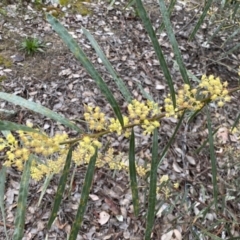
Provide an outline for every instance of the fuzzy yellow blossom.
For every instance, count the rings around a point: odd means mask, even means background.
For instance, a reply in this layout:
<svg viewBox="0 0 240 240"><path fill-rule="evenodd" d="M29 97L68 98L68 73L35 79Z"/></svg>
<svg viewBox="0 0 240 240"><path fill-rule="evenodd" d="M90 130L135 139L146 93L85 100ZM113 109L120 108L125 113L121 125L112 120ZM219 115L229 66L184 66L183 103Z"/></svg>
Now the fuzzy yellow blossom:
<svg viewBox="0 0 240 240"><path fill-rule="evenodd" d="M136 169L137 173L140 177L144 177L149 170L149 168L146 168L142 166L136 166Z"/></svg>
<svg viewBox="0 0 240 240"><path fill-rule="evenodd" d="M89 163L91 157L94 155L95 151L95 147L101 148L102 144L96 139L93 139L88 136L84 136L83 138L79 143L77 147L73 152L72 157L73 161L78 165L85 164Z"/></svg>
<svg viewBox="0 0 240 240"><path fill-rule="evenodd" d="M8 150L6 153L6 159L4 163L4 165L8 167L13 166L17 167L18 170L22 171L25 161L28 160L28 159L30 152L25 150L24 152L20 151L19 152L19 147L18 142L12 134L8 134L6 138L6 140L2 139L0 139L1 145L2 150L6 148L8 148Z"/></svg>
<svg viewBox="0 0 240 240"><path fill-rule="evenodd" d="M146 119L147 117L151 117L155 116L160 113L160 108L159 108L157 103L155 103L152 101L148 100L147 103L141 102L140 102L135 99L128 105L129 118L134 121L133 122L133 123L138 124L142 121Z"/></svg>
<svg viewBox="0 0 240 240"><path fill-rule="evenodd" d="M203 75L201 79L201 83L199 85L200 88L205 89L201 91L201 94L203 94L205 98L210 97L211 100L216 101L217 101L218 106L221 107L226 103L224 102L229 102L231 99L232 98L228 95L229 93L227 89L228 83L226 82L222 83L220 80L220 78L216 77L216 78L212 75L209 76Z"/></svg>
<svg viewBox="0 0 240 240"><path fill-rule="evenodd" d="M118 119L110 118L109 121L110 119L110 123L108 127L111 132L117 132L118 135L121 135L122 133L122 127Z"/></svg>
<svg viewBox="0 0 240 240"><path fill-rule="evenodd" d="M152 101L148 100L147 103L148 106L151 111L151 117L155 116L161 113L161 108L159 108L158 104Z"/></svg>
<svg viewBox="0 0 240 240"><path fill-rule="evenodd" d="M166 112L165 116L167 117L176 116L176 110L173 105L172 101L170 97L170 95L168 95L167 99L166 97L164 101L165 107L165 112Z"/></svg>
<svg viewBox="0 0 240 240"><path fill-rule="evenodd" d="M98 107L84 106L85 110L84 117L86 121L89 125L90 130L101 131L101 130L105 130L107 125L106 120L105 114L101 112L100 108Z"/></svg>
<svg viewBox="0 0 240 240"><path fill-rule="evenodd" d="M51 174L56 174L61 172L64 166L66 159L67 154L59 156L57 159L53 160L51 159L47 159L45 163L39 163L35 160L33 160L31 168L31 176L34 180L38 181L42 179L45 176L47 176Z"/></svg>
<svg viewBox="0 0 240 240"><path fill-rule="evenodd" d="M216 78L212 75L209 76L203 75L200 82L198 87L191 89L188 84L184 84L182 89L180 89L176 95L176 108L174 108L170 95L164 100L165 105L166 117L171 117L169 116L177 117L176 112L180 109L186 109L194 111L198 110L202 108L204 104L199 97L199 95L202 99L209 98L213 101L217 101L218 106L221 107L227 102L231 100L231 98L227 89L228 83L226 82L222 83L218 77Z"/></svg>
<svg viewBox="0 0 240 240"><path fill-rule="evenodd" d="M147 119L145 118L149 115L150 109L148 106L143 103L140 102L136 100L133 100L131 104L128 105L129 118L132 119L137 119L142 120Z"/></svg>
<svg viewBox="0 0 240 240"><path fill-rule="evenodd" d="M141 127L146 130L142 133L145 135L150 134L154 131L154 129L159 127L160 125L161 124L157 121L150 121L146 119L145 119L142 125L141 126Z"/></svg>
<svg viewBox="0 0 240 240"><path fill-rule="evenodd" d="M169 180L169 176L167 175L163 175L160 179L160 184L167 182Z"/></svg>
<svg viewBox="0 0 240 240"><path fill-rule="evenodd" d="M161 192L162 192L165 198L166 199L167 199L171 196L171 192L169 188L170 187L163 187L162 189L161 187Z"/></svg>
<svg viewBox="0 0 240 240"><path fill-rule="evenodd" d="M188 84L184 84L183 89L180 89L176 97L176 102L177 108L186 108L193 111L198 110L202 107L202 103L198 100L197 99L196 94L197 96L197 89L193 88L192 90Z"/></svg>
<svg viewBox="0 0 240 240"><path fill-rule="evenodd" d="M15 137L11 134L7 134L6 140L0 138L0 145L2 150L6 148L9 151L6 151L6 159L4 165L9 167L14 165L20 171L22 171L25 163L29 158L30 154L37 155L47 156L51 155L55 153L62 153L66 152L65 146L60 144L60 142L65 141L68 137L66 133L60 134L56 134L54 137L50 138L46 135L39 132L29 132L17 131L20 141L18 142ZM36 179L40 179L46 172L41 169L46 168L46 164L43 160L43 163L39 164L32 165L31 172L33 173L32 177ZM38 169L34 169L35 166ZM40 175L39 170L41 173ZM21 145L18 144L21 143Z"/></svg>
<svg viewBox="0 0 240 240"><path fill-rule="evenodd" d="M177 182L173 184L173 186L176 190L177 189L179 188L179 183Z"/></svg>

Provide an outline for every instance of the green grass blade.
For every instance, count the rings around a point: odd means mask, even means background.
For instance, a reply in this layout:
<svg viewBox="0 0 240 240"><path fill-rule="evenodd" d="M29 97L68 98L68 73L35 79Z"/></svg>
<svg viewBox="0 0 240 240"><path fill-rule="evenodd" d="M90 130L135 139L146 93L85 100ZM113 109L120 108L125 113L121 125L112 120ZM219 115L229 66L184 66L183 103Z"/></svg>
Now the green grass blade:
<svg viewBox="0 0 240 240"><path fill-rule="evenodd" d="M213 240L221 240L223 239L209 232L205 229L201 229L201 232L205 235L209 237ZM235 238L229 238L232 240ZM240 237L236 238L236 239L240 239L238 238Z"/></svg>
<svg viewBox="0 0 240 240"><path fill-rule="evenodd" d="M240 3L238 2L234 5L233 9L234 9L231 17L233 18L231 19L234 19L236 14L237 13L240 6Z"/></svg>
<svg viewBox="0 0 240 240"><path fill-rule="evenodd" d="M152 158L150 174L150 185L149 192L148 203L147 218L146 223L145 238L143 239L147 240L151 239L151 234L154 223L155 215L156 194L157 184L157 179L158 159L158 129L155 129L154 132L153 137L152 154Z"/></svg>
<svg viewBox="0 0 240 240"><path fill-rule="evenodd" d="M0 171L0 206L2 218L3 223L4 227L4 232L7 240L9 239L7 232L6 223L4 201L5 188L6 176L7 176L6 172L7 168L4 166L2 166L2 169Z"/></svg>
<svg viewBox="0 0 240 240"><path fill-rule="evenodd" d="M82 132L81 129L74 124L72 122L58 114L45 107L33 102L31 102L20 97L15 95L2 92L0 92L0 99L2 99L12 103L19 106L24 107L30 110L41 114L52 119L57 121L66 126L78 132Z"/></svg>
<svg viewBox="0 0 240 240"><path fill-rule="evenodd" d="M125 10L133 5L134 5L136 0L130 0L124 8L124 10Z"/></svg>
<svg viewBox="0 0 240 240"><path fill-rule="evenodd" d="M173 102L173 105L176 106L176 99L175 95L174 86L170 73L168 68L162 51L157 39L156 34L153 29L151 22L145 9L144 8L141 0L136 0L136 3L139 14L142 20L146 30L151 40L156 54L159 61L161 67L163 71L164 76L166 80L170 90L170 94Z"/></svg>
<svg viewBox="0 0 240 240"><path fill-rule="evenodd" d="M164 158L166 154L172 143L175 139L175 137L181 125L184 118L184 116L185 112L184 112L179 120L177 125L175 129L173 134L166 145L165 146L158 160L158 167L162 162L162 161Z"/></svg>
<svg viewBox="0 0 240 240"><path fill-rule="evenodd" d="M205 139L203 143L194 151L193 152L193 153L198 154L199 154L204 147L205 147L209 140L207 139ZM218 129L214 130L215 131L211 134L214 136L218 131Z"/></svg>
<svg viewBox="0 0 240 240"><path fill-rule="evenodd" d="M135 160L135 137L133 129L132 130L132 131L130 139L129 156L129 168L130 180L132 195L134 209L134 213L136 217L138 216L139 212L139 200L138 193L137 178Z"/></svg>
<svg viewBox="0 0 240 240"><path fill-rule="evenodd" d="M15 219L14 227L15 227L13 236L13 240L21 240L23 239L25 223L25 215L27 203L27 198L29 186L30 176L30 170L33 157L33 155L29 155L29 157L25 164L23 172L21 178L19 193L18 198L17 209Z"/></svg>
<svg viewBox="0 0 240 240"><path fill-rule="evenodd" d="M224 53L220 55L219 59L223 58L228 55L232 53L237 51L240 47L240 43L237 44L232 48L226 52L224 52Z"/></svg>
<svg viewBox="0 0 240 240"><path fill-rule="evenodd" d="M240 117L240 114L239 114L234 122L234 124L232 126L231 130L232 130L238 125Z"/></svg>
<svg viewBox="0 0 240 240"><path fill-rule="evenodd" d="M184 83L190 85L190 84L186 69L184 65L182 57L180 51L178 47L178 44L175 37L171 24L168 11L167 10L164 0L159 0L159 4L161 13L163 18L163 20L169 39L170 42L173 48L173 51L180 70L180 72L184 81Z"/></svg>
<svg viewBox="0 0 240 240"><path fill-rule="evenodd" d="M217 27L217 28L213 34L208 38L207 43L211 42L212 40L219 32L226 23L225 20Z"/></svg>
<svg viewBox="0 0 240 240"><path fill-rule="evenodd" d="M77 213L76 217L73 223L70 235L68 240L74 240L76 239L83 220L84 214L86 209L90 191L94 175L95 166L97 158L98 150L97 148L95 151L95 153L91 158L89 163L88 166L82 190L81 197Z"/></svg>
<svg viewBox="0 0 240 240"><path fill-rule="evenodd" d="M124 83L122 79L118 76L116 72L113 68L111 64L108 60L98 44L92 35L83 27L82 28L83 32L88 39L105 66L110 74L112 75L113 79L118 87L124 98L127 102L131 102L132 100L131 94L130 92Z"/></svg>
<svg viewBox="0 0 240 240"><path fill-rule="evenodd" d="M48 14L46 14L48 22L52 25L52 27L64 42L79 62L80 62L90 75L95 81L98 87L106 98L111 106L112 106L113 110L121 125L123 126L123 118L121 112L117 103L107 85L103 80L98 72L94 67L92 63L89 60L83 50L79 47L77 43L68 32L64 26L55 18L52 15Z"/></svg>
<svg viewBox="0 0 240 240"><path fill-rule="evenodd" d="M11 131L16 131L21 130L27 132L34 132L38 133L40 132L32 128L22 125L18 124L8 121L1 121L0 119L0 131L8 130Z"/></svg>
<svg viewBox="0 0 240 240"><path fill-rule="evenodd" d="M63 193L64 192L67 180L67 176L68 177L71 164L72 154L73 146L70 146L67 156L65 164L62 175L59 182L58 188L56 193L54 202L53 207L50 218L49 219L47 226L47 227L49 230L51 226L57 215L58 210L62 199Z"/></svg>
<svg viewBox="0 0 240 240"><path fill-rule="evenodd" d="M202 14L198 20L198 21L195 27L190 35L189 40L189 42L190 40L191 42L194 37L196 33L202 24L204 19L206 16L208 11L212 4L213 0L208 0L206 3L206 4L202 13Z"/></svg>
<svg viewBox="0 0 240 240"><path fill-rule="evenodd" d="M43 197L47 189L47 187L48 187L51 180L54 174L49 174L51 175L46 176L43 186L42 190L41 191L41 192L37 205L39 207L41 203Z"/></svg>
<svg viewBox="0 0 240 240"><path fill-rule="evenodd" d="M237 35L239 34L240 30L240 28L239 28L235 31L226 39L221 47L222 48L227 45L227 43L231 40Z"/></svg>
<svg viewBox="0 0 240 240"><path fill-rule="evenodd" d="M190 71L186 70L188 77L194 81L195 82L199 83L201 81ZM178 71L179 71L179 67L176 61L175 60L171 60L173 61L173 68L177 70Z"/></svg>
<svg viewBox="0 0 240 240"><path fill-rule="evenodd" d="M167 10L168 11L168 15L171 16L172 11L173 12L175 4L176 4L176 0L171 0L171 1ZM161 34L162 30L164 30L165 26L164 22L162 22L159 28L159 31Z"/></svg>
<svg viewBox="0 0 240 240"><path fill-rule="evenodd" d="M137 85L143 97L144 97L149 100L154 102L154 100L152 96L144 90L144 89L141 84L137 83Z"/></svg>
<svg viewBox="0 0 240 240"><path fill-rule="evenodd" d="M215 206L215 210L218 211L217 204L218 191L217 182L217 169L216 158L214 149L213 134L212 128L211 125L211 121L210 114L208 108L206 108L207 112L207 119L208 131L209 147L210 153L212 176L213 190L213 194Z"/></svg>

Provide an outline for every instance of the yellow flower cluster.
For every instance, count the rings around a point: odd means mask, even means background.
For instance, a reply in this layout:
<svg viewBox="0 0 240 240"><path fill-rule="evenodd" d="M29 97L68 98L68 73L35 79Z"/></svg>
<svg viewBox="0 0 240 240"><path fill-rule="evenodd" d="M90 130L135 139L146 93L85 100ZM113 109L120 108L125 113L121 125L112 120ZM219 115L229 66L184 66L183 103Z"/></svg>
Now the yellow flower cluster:
<svg viewBox="0 0 240 240"><path fill-rule="evenodd" d="M146 104L142 102L136 101L138 100L133 100L131 104L128 105L128 110L129 114L130 122L134 124L140 124L144 131L143 133L144 135L151 134L155 128L159 127L160 125L159 121L153 120L155 121L151 121L148 119L147 118L153 117L161 113L160 109L161 110L156 103L153 102L148 100Z"/></svg>
<svg viewBox="0 0 240 240"><path fill-rule="evenodd" d="M41 133L17 131L19 138L19 143L16 139L11 133L7 135L6 139L0 138L0 151L6 149L6 160L3 164L8 167L12 166L17 167L18 170L21 171L23 170L24 164L28 159L30 154L35 154L35 158L39 155L46 157L48 157L57 152L60 154L64 154L65 148L61 145L58 144L63 141L67 138L67 134L57 134L52 138L46 137L48 136ZM38 161L34 160L34 165L37 165ZM50 172L46 168L44 172ZM39 178L36 174L35 178Z"/></svg>
<svg viewBox="0 0 240 240"><path fill-rule="evenodd" d="M27 162L30 152L26 147L20 148L18 146L18 142L15 137L11 134L8 134L6 138L6 139L1 138L0 141L0 151L7 149L6 154L7 159L4 164L4 165L8 167L13 166L17 167L17 169L21 171L23 170L23 166L25 162L26 160Z"/></svg>
<svg viewBox="0 0 240 240"><path fill-rule="evenodd" d="M144 120L148 117L152 117L155 116L160 113L160 109L157 104L153 102L148 100L146 104L142 102L136 101L138 100L133 100L131 104L128 105L129 118L131 119L133 124L140 124L140 122Z"/></svg>
<svg viewBox="0 0 240 240"><path fill-rule="evenodd" d="M31 170L31 174L32 178L39 181L44 175L56 174L60 172L63 168L66 160L67 154L67 152L65 148L64 150L56 152L55 155L55 159L46 159L46 161L42 163L37 162L39 161L34 161ZM94 155L95 151L95 147L101 147L101 143L95 139L91 139L90 137L86 136L84 136L81 141L79 141L78 145L72 154L72 158L76 165L88 164L90 160L90 158Z"/></svg>
<svg viewBox="0 0 240 240"><path fill-rule="evenodd" d="M170 95L164 100L165 104L166 117L172 116L177 118L177 115L181 113L180 109L181 110L186 109L194 111L198 110L202 108L205 103L201 100L209 98L213 101L218 100L218 106L221 107L225 104L223 103L230 101L231 97L228 94L227 86L228 86L227 82L221 83L220 79L216 78L212 75L209 76L203 75L199 84L197 88L191 89L188 84L184 84L183 88L179 90L176 96L176 108L174 108Z"/></svg>
<svg viewBox="0 0 240 240"><path fill-rule="evenodd" d="M163 175L160 179L160 186L157 187L157 193L159 193L164 196L165 199L167 199L172 196L172 191L173 189L177 189L179 188L179 184L178 182L174 183L171 183L169 179L169 176L167 175Z"/></svg>
<svg viewBox="0 0 240 240"><path fill-rule="evenodd" d="M91 157L94 155L95 151L95 147L101 148L102 144L96 139L91 138L88 136L84 136L80 142L79 140L79 143L77 147L73 152L72 157L73 161L78 165L85 164L89 163Z"/></svg>
<svg viewBox="0 0 240 240"><path fill-rule="evenodd" d="M197 89L190 89L190 87L188 84L184 84L183 89L181 89L179 90L177 95L176 96L176 108L174 108L172 101L170 98L170 95L164 100L165 104L166 117L175 116L173 117L177 118L177 111L180 109L199 110L203 105L203 104L201 101L197 100L196 93L197 95ZM180 110L179 115L181 112Z"/></svg>
<svg viewBox="0 0 240 240"><path fill-rule="evenodd" d="M113 148L109 148L107 152L104 154L99 153L99 159L98 157L96 166L99 167L101 167L105 165L108 165L109 169L116 170L122 170L127 171L129 170L128 163L128 159L125 153L120 152L120 154L118 151L118 154L114 154L114 150ZM136 164L136 170L137 174L141 177L144 177L146 174L150 169L150 165L148 165L145 167L141 166Z"/></svg>
<svg viewBox="0 0 240 240"><path fill-rule="evenodd" d="M144 130L144 134L151 134L155 128L160 126L160 123L155 120L146 119L156 116L161 112L158 104L151 101L147 101L147 103L140 102L134 99L128 106L128 116L123 116L124 127L125 127L131 124L137 124L141 125ZM112 118L107 119L104 113L102 113L99 107L85 106L85 110L84 117L86 121L89 125L90 130L100 131L103 130L108 130L111 132L115 132L119 135L124 135L125 137L129 137L131 133L131 129L122 127L118 119Z"/></svg>
<svg viewBox="0 0 240 240"><path fill-rule="evenodd" d="M150 134L155 130L153 129L160 127L160 123L157 121L150 121L146 119L142 122L144 123L141 125L143 129L144 129L146 130L142 133L145 135Z"/></svg>
<svg viewBox="0 0 240 240"><path fill-rule="evenodd" d="M111 132L117 132L118 135L124 134L125 137L129 137L131 133L130 129L123 129L118 119L111 118L109 119L110 123L108 127L108 128L110 131ZM125 125L126 127L129 123L129 118L125 116L123 116L124 127Z"/></svg>
<svg viewBox="0 0 240 240"><path fill-rule="evenodd" d="M202 95L207 98L208 96L213 101L217 100L217 103L219 107L221 107L223 106L225 102L229 102L231 99L231 97L227 94L229 93L227 89L228 84L227 82L221 83L220 79L217 77L218 78L214 78L213 74L208 77L205 75L203 75L201 81L202 82L198 85L203 89L201 92Z"/></svg>
<svg viewBox="0 0 240 240"><path fill-rule="evenodd" d="M60 173L64 166L66 160L67 154L67 153L59 155L56 159L46 159L45 162L42 163L36 160L35 159L32 163L31 170L31 175L34 180L38 181L42 179L44 177L42 176L47 176L51 174L56 174Z"/></svg>
<svg viewBox="0 0 240 240"><path fill-rule="evenodd" d="M50 156L55 153L58 152L66 151L65 147L62 145L60 145L60 143L66 141L68 137L69 136L65 133L58 133L54 136L53 137L49 137L45 134L41 133L29 132L18 131L19 136L23 146L30 150L33 153L42 155L46 157Z"/></svg>
<svg viewBox="0 0 240 240"><path fill-rule="evenodd" d="M87 122L89 125L90 130L101 131L106 129L106 121L105 114L101 112L100 108L98 107L93 108L93 107L85 105L85 110L84 117Z"/></svg>
<svg viewBox="0 0 240 240"><path fill-rule="evenodd" d="M0 137L0 151L5 150L6 154L5 166L14 166L22 171L24 164L28 159L30 154L33 154L34 158L31 169L31 174L34 179L39 180L45 175L59 173L63 168L67 154L68 147L62 143L69 139L66 133L57 134L53 137L49 137L45 134L40 132L29 132L17 131L19 142L11 133L4 139ZM123 128L117 118L108 118L101 111L99 107L85 106L85 110L84 117L89 126L89 130L100 132L99 136L112 132L129 137L131 133L131 128L135 125L141 126L143 130L143 134L151 134L155 128L160 126L159 120L161 112L161 109L158 104L148 100L146 103L134 100L127 106L128 112L128 116L123 116L124 125ZM212 75L208 77L203 75L200 83L197 88L191 89L189 85L185 84L178 92L176 96L176 108L174 108L172 101L169 96L165 99L165 116L168 117L172 116L177 117L183 110L187 109L195 111L202 108L205 103L204 100L209 99L213 101L217 101L218 106L223 106L225 102L231 101L227 87L227 82L221 83L219 78L214 78ZM95 147L101 148L102 145L97 138L98 134L84 134L81 138L74 141L77 145L73 152L73 162L77 165L88 164L90 159L95 154ZM115 154L113 148L109 148L105 153L99 151L96 166L101 167L106 165L111 169L124 170L128 170L128 160L125 155L121 153ZM136 169L139 176L145 176L146 172L149 171L149 166L145 167L136 165ZM164 175L160 180L161 185L165 186L168 181L168 176Z"/></svg>

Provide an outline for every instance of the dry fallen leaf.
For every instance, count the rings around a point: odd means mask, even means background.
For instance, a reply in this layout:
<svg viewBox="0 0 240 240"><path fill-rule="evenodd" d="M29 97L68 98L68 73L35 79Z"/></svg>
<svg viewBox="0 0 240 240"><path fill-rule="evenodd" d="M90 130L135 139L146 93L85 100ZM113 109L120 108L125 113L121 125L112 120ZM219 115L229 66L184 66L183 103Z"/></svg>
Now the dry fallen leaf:
<svg viewBox="0 0 240 240"><path fill-rule="evenodd" d="M191 156L187 155L186 157L188 161L191 165L196 165L196 163L195 159Z"/></svg>
<svg viewBox="0 0 240 240"><path fill-rule="evenodd" d="M100 200L99 199L99 197L97 195L93 194L89 194L89 197L94 201Z"/></svg>
<svg viewBox="0 0 240 240"><path fill-rule="evenodd" d="M119 209L115 203L114 204L114 200L113 202L110 198L105 198L104 200L109 207L110 209L114 214L114 215L118 215L119 213Z"/></svg>
<svg viewBox="0 0 240 240"><path fill-rule="evenodd" d="M98 222L102 225L103 225L108 222L108 221L110 218L110 216L107 212L103 211L99 214L99 218Z"/></svg>
<svg viewBox="0 0 240 240"><path fill-rule="evenodd" d="M225 143L229 141L229 131L226 127L222 127L218 129L217 133L217 137L220 141L220 142L224 144Z"/></svg>
<svg viewBox="0 0 240 240"><path fill-rule="evenodd" d="M182 236L179 230L175 229L173 230L172 230L165 234L161 237L161 240L182 240Z"/></svg>
<svg viewBox="0 0 240 240"><path fill-rule="evenodd" d="M176 173L181 173L183 170L177 163L175 160L173 163L173 167L174 171L178 172Z"/></svg>

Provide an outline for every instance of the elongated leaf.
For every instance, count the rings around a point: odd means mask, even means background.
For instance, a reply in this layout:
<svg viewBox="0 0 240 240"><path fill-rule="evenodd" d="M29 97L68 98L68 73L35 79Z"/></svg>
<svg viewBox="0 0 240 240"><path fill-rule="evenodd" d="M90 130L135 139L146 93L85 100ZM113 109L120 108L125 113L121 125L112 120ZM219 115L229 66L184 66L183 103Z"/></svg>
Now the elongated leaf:
<svg viewBox="0 0 240 240"><path fill-rule="evenodd" d="M15 95L6 93L0 92L0 98L7 101L12 103L16 105L21 105L19 106L24 107L31 110L32 111L39 113L52 119L57 121L74 130L78 132L82 132L81 129L74 124L72 122L58 114L45 107L33 102L31 102L20 97Z"/></svg>
<svg viewBox="0 0 240 240"><path fill-rule="evenodd" d="M124 98L127 102L131 102L132 100L131 94L121 78L119 77L113 68L111 64L108 60L98 44L92 35L83 27L82 28L83 32L88 39L105 66L110 74L112 75L113 79L118 87Z"/></svg>
<svg viewBox="0 0 240 240"><path fill-rule="evenodd" d="M184 118L184 116L185 112L184 112L179 120L177 125L172 136L171 137L168 141L168 142L165 146L158 160L158 167L162 162L162 161L167 153L172 143L175 139L175 137L181 125Z"/></svg>
<svg viewBox="0 0 240 240"><path fill-rule="evenodd" d="M124 10L125 10L133 5L134 5L136 0L130 0L124 8Z"/></svg>
<svg viewBox="0 0 240 240"><path fill-rule="evenodd" d="M227 43L231 40L237 35L239 34L240 30L240 28L236 28L238 29L236 30L226 39L221 47L222 48L227 45Z"/></svg>
<svg viewBox="0 0 240 240"><path fill-rule="evenodd" d="M186 70L187 72L188 77L194 81L194 82L198 82L199 84L200 80L190 71ZM179 71L179 67L176 61L174 59L173 61L173 65L174 69L177 69L175 70Z"/></svg>
<svg viewBox="0 0 240 240"><path fill-rule="evenodd" d="M202 24L204 19L206 16L208 11L212 4L213 0L208 0L206 3L203 11L202 14L198 20L198 21L194 29L190 35L189 40L189 41L193 41L192 40L194 37L196 33Z"/></svg>
<svg viewBox="0 0 240 240"><path fill-rule="evenodd" d="M136 168L135 157L135 138L133 128L132 131L130 139L129 156L129 168L130 180L132 195L134 209L134 213L136 217L138 216L139 212L139 203L138 192Z"/></svg>
<svg viewBox="0 0 240 240"><path fill-rule="evenodd" d="M208 132L209 146L210 154L211 164L212 176L213 190L213 194L215 206L216 211L218 211L217 204L218 189L217 184L217 168L215 152L214 147L213 137L213 133L211 125L211 121L210 114L208 108L209 107L206 107L207 113L207 118Z"/></svg>
<svg viewBox="0 0 240 240"><path fill-rule="evenodd" d="M231 130L232 130L238 125L240 117L240 112L239 114L234 122L234 124L232 126Z"/></svg>
<svg viewBox="0 0 240 240"><path fill-rule="evenodd" d="M152 155L151 167L150 174L150 185L149 192L148 203L147 218L146 223L145 238L143 239L147 240L151 239L151 232L154 224L155 214L156 195L157 185L157 179L158 159L158 129L155 129L154 132L153 136Z"/></svg>
<svg viewBox="0 0 240 240"><path fill-rule="evenodd" d="M39 207L41 203L43 197L46 192L46 191L53 176L53 174L49 174L51 175L46 176L43 186L41 192L37 205Z"/></svg>
<svg viewBox="0 0 240 240"><path fill-rule="evenodd" d="M168 15L171 16L171 14L174 9L175 3L176 5L176 0L171 0L171 1L167 10L168 11ZM164 22L162 22L159 28L159 31L161 34L162 30L164 30L165 26Z"/></svg>
<svg viewBox="0 0 240 240"><path fill-rule="evenodd" d="M5 213L4 202L5 187L6 177L7 176L6 172L7 168L4 166L2 166L2 169L0 171L0 206L2 218L3 223L4 227L4 231L6 239L8 240L9 238L7 233Z"/></svg>
<svg viewBox="0 0 240 240"><path fill-rule="evenodd" d="M121 112L117 103L107 85L103 80L98 72L94 67L92 63L89 60L83 50L79 47L77 43L67 31L65 27L55 18L49 14L47 14L47 19L48 21L56 32L61 38L65 43L72 53L73 53L77 60L81 62L81 63L87 71L95 81L97 85L106 98L113 109L117 118L122 126L124 125L123 122L123 118Z"/></svg>
<svg viewBox="0 0 240 240"><path fill-rule="evenodd" d="M223 239L211 233L204 229L201 229L201 232L205 235L209 237L213 240L221 240ZM236 238L229 238L232 240L236 239L236 240L240 238L238 237Z"/></svg>
<svg viewBox="0 0 240 240"><path fill-rule="evenodd" d="M220 24L212 35L208 37L207 44L211 42L214 37L215 39L215 37L226 23L225 18L224 21Z"/></svg>
<svg viewBox="0 0 240 240"><path fill-rule="evenodd" d="M83 220L84 214L86 209L90 191L94 175L95 166L97 158L98 148L97 150L96 148L95 153L91 158L89 163L88 166L82 190L81 197L77 213L76 217L72 226L71 232L69 238L69 240L74 240L76 239Z"/></svg>
<svg viewBox="0 0 240 240"><path fill-rule="evenodd" d="M137 85L139 89L141 92L142 96L149 100L154 102L154 100L152 96L150 94L145 91L141 84L137 83Z"/></svg>
<svg viewBox="0 0 240 240"><path fill-rule="evenodd" d="M222 54L220 56L218 60L225 57L226 56L227 56L232 53L237 51L240 47L240 43L237 44L232 48L226 52L225 52Z"/></svg>
<svg viewBox="0 0 240 240"><path fill-rule="evenodd" d="M52 211L47 226L49 230L53 222L57 215L58 210L62 199L63 193L64 192L67 180L67 176L68 177L71 164L72 154L73 146L70 146L66 160L62 175L60 179L54 202Z"/></svg>
<svg viewBox="0 0 240 240"><path fill-rule="evenodd" d="M0 119L0 128L1 132L3 130L15 131L20 130L27 132L27 131L30 132L38 132L38 133L40 132L32 128L22 125L18 124L8 121L1 121Z"/></svg>
<svg viewBox="0 0 240 240"><path fill-rule="evenodd" d="M18 198L17 209L15 219L14 227L15 227L13 236L13 240L22 240L23 238L25 222L25 215L27 203L27 198L29 186L30 174L30 170L33 157L33 155L29 155L29 157L25 164L21 179L19 193Z"/></svg>
<svg viewBox="0 0 240 240"><path fill-rule="evenodd" d="M148 15L145 9L144 8L141 0L136 0L137 10L138 8L139 15L141 18L151 40L156 54L159 61L161 67L163 71L164 76L166 80L170 90L170 94L173 102L173 105L176 106L176 99L175 95L174 86L170 73L168 68L162 51L155 33L153 29L152 25L148 17Z"/></svg>
<svg viewBox="0 0 240 240"><path fill-rule="evenodd" d="M199 154L204 147L205 147L209 140L208 137L205 141L204 139L204 142L192 153ZM212 134L213 136L217 133L219 129L218 128L216 129L215 130Z"/></svg>
<svg viewBox="0 0 240 240"><path fill-rule="evenodd" d="M237 12L238 12L240 5L240 3L238 2L236 2L233 7L233 12L231 17L233 18L231 19L234 19Z"/></svg>
<svg viewBox="0 0 240 240"><path fill-rule="evenodd" d="M185 66L184 65L182 57L180 51L178 47L178 44L175 37L171 24L169 17L169 14L165 5L165 4L164 0L159 0L159 4L161 13L163 18L163 23L164 21L166 32L167 30L168 37L173 48L174 55L179 67L180 71L181 74L185 84L191 85L190 84Z"/></svg>

